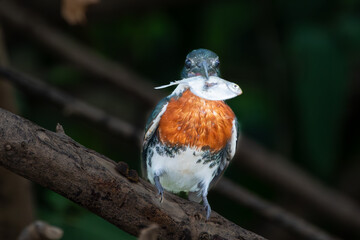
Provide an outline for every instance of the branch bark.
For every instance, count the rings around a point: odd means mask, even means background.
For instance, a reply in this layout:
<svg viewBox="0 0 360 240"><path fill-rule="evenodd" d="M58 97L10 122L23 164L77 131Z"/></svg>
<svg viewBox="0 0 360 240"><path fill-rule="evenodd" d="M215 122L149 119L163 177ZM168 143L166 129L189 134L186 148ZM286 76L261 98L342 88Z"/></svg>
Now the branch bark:
<svg viewBox="0 0 360 240"><path fill-rule="evenodd" d="M213 212L210 220L205 222L202 205L188 201L171 194L165 193L165 201L161 204L156 197L156 191L152 185L142 180L137 183L132 183L115 171L115 163L104 156L84 147L65 135L48 131L18 116L4 110L0 108L0 165L22 176L56 192L86 208L129 233L138 236L141 229L153 223L157 223L160 227L159 232L159 239L264 239L264 238L244 229L225 219L215 212Z"/></svg>

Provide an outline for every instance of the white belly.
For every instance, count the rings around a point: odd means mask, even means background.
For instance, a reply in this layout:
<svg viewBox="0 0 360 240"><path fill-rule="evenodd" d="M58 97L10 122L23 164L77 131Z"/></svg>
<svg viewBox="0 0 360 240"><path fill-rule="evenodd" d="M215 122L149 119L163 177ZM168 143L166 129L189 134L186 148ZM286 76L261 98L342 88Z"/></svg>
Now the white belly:
<svg viewBox="0 0 360 240"><path fill-rule="evenodd" d="M194 149L188 148L182 152L182 150L176 155L172 157L167 154L162 154L154 149L151 159L151 165L147 162L147 172L150 183L155 184L153 179L155 174L160 176L160 182L165 190L176 193L183 191L188 192L192 192L199 191L201 185L207 189L217 170L218 165L215 165L210 168L211 162L204 163L204 159L202 159L203 152L200 152Z"/></svg>

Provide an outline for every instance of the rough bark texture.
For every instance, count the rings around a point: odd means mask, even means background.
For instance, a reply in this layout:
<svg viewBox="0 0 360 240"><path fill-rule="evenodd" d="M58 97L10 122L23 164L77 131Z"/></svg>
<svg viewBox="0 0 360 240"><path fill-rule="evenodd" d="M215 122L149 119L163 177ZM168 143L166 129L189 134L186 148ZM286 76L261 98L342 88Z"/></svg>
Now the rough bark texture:
<svg viewBox="0 0 360 240"><path fill-rule="evenodd" d="M201 205L187 201L171 194L165 193L165 199L161 204L156 196L156 191L152 185L142 180L134 184L116 172L115 167L115 162L97 153L82 146L64 134L51 132L40 127L18 116L4 110L0 109L0 164L12 171L44 186L58 193L83 206L129 233L137 236L143 228L153 223L157 223L160 227L159 234L160 239L265 239L240 227L213 212L209 221L205 221L203 209Z"/></svg>

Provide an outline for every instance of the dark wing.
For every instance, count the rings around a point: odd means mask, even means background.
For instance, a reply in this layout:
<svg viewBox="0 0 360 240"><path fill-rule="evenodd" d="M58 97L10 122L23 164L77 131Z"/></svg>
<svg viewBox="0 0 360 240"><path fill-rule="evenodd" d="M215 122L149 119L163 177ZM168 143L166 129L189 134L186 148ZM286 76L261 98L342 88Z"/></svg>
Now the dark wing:
<svg viewBox="0 0 360 240"><path fill-rule="evenodd" d="M146 124L145 129L145 133L143 141L141 157L142 157L141 165L142 167L142 173L145 178L146 174L146 159L147 149L152 138L158 127L161 117L165 111L167 107L169 100L171 97L169 96L167 97L162 99L157 105L149 117Z"/></svg>
<svg viewBox="0 0 360 240"><path fill-rule="evenodd" d="M224 173L230 162L233 157L234 157L237 145L238 140L240 136L240 126L238 122L236 116L233 123L232 131L232 135L231 139L225 148L223 156L216 174L211 182L209 186L209 190L214 186Z"/></svg>

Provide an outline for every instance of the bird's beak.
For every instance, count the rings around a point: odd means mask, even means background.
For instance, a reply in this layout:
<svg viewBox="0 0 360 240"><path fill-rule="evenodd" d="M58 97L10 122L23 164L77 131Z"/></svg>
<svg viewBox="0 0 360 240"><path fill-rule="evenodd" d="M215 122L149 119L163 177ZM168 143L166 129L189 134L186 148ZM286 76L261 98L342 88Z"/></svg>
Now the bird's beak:
<svg viewBox="0 0 360 240"><path fill-rule="evenodd" d="M201 71L202 75L206 77L207 81L209 79L208 70L208 69L206 61L204 61L202 62Z"/></svg>

